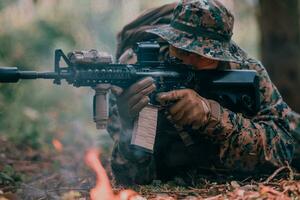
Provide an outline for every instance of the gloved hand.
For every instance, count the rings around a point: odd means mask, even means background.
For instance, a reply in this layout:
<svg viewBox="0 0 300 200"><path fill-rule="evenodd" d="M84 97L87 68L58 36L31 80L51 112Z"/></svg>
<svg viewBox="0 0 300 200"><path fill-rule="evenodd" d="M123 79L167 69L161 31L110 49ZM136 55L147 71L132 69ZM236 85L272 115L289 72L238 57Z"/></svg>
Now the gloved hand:
<svg viewBox="0 0 300 200"><path fill-rule="evenodd" d="M169 114L168 118L177 125L181 126L190 125L196 130L207 125L212 122L215 123L219 120L220 110L220 106L217 102L205 99L193 90L189 89L179 89L181 90L176 90L168 92L162 93L157 94L157 100L163 105L169 102L177 102L169 108ZM213 106L213 112L212 112L212 104Z"/></svg>
<svg viewBox="0 0 300 200"><path fill-rule="evenodd" d="M143 79L130 86L128 89L124 90L118 87L114 86L112 86L111 90L117 97L117 104L119 113L121 120L122 125L128 128L129 128L133 125L133 121L138 115L141 110L148 104L150 100L148 96L151 93L156 89L153 78L151 77L147 77Z"/></svg>

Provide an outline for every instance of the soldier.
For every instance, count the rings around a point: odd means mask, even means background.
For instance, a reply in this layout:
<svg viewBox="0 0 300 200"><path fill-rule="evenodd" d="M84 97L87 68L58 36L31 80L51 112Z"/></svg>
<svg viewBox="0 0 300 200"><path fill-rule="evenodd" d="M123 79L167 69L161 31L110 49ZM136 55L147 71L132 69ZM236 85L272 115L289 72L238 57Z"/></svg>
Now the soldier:
<svg viewBox="0 0 300 200"><path fill-rule="evenodd" d="M176 101L168 110L159 110L157 135L153 155L139 151L130 147L130 140L134 121L140 112L149 102L149 94L155 90L155 84L152 78L144 78L124 91L113 89L115 95L112 99L110 109L110 122L108 126L108 131L114 139L115 143L112 155L111 165L116 181L122 184L146 184L155 179L167 180L193 168L223 172L253 173L284 165L292 160L294 149L294 138L291 134L296 127L296 117L284 101L276 88L271 81L266 70L260 62L247 56L245 52L231 40L234 20L232 15L218 0L181 0L174 10L170 23L156 26L144 34L151 34L169 43L169 54L183 61L183 63L192 65L196 70L209 69L249 69L256 70L259 76L260 96L260 109L256 116L250 117L240 113L235 113L216 102L202 97L196 92L199 86L195 85L194 89L182 89L159 94L156 99L163 104L167 101ZM189 135L192 139L194 144L188 147L180 136L181 126L190 126ZM121 57L122 62L134 63L136 59L129 48Z"/></svg>

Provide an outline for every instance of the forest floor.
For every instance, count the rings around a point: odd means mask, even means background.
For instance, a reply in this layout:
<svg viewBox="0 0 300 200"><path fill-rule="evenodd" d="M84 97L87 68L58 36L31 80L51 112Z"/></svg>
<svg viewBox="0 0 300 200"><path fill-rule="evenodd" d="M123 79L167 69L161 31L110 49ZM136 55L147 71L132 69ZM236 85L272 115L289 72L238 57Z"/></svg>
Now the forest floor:
<svg viewBox="0 0 300 200"><path fill-rule="evenodd" d="M0 135L0 200L13 199L20 199L24 200L31 199L37 200L50 199L57 199L70 200L79 199L81 200L90 199L90 190L96 186L96 175L84 162L85 151L80 149L88 149L89 145L85 143L73 145L60 145L59 141L54 142L55 148L50 149L44 148L36 150L25 146L17 147L4 137ZM148 199L157 200L190 199L205 199L210 200L233 199L300 199L300 175L294 171L288 166L277 169L272 175L253 178L252 176L243 180L236 180L232 177L212 179L207 177L202 177L198 184L193 186L187 186L178 179L164 184L159 181L155 181L152 185L144 186L138 186L129 189L136 191L136 193L131 193L128 198L121 195L119 199ZM101 156L102 165L107 169L108 175L110 175L108 156ZM121 188L113 187L114 194L124 192L125 188ZM102 193L100 200L106 200Z"/></svg>

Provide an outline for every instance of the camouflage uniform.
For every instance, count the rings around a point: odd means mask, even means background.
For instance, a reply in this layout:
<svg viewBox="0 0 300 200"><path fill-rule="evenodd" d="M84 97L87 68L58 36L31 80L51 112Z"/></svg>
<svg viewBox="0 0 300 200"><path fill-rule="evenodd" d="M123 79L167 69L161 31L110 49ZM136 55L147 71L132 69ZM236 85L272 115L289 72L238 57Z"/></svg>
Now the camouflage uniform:
<svg viewBox="0 0 300 200"><path fill-rule="evenodd" d="M135 151L119 142L119 135L123 134L114 97L111 98L110 113L110 122L107 129L115 141L111 164L117 182L124 184L144 184L149 183L154 179L161 179L166 180L187 170L195 168L218 171L256 172L283 165L287 162L291 162L295 148L293 132L299 125L299 119L283 100L277 89L271 81L266 70L261 63L254 59L247 57L246 53L231 40L233 24L233 15L221 4L215 0L182 0L174 11L174 16L170 24L158 27L147 31L162 38L175 47L213 59L222 61L217 69L252 69L257 71L259 78L259 86L261 107L256 116L250 117L240 113L235 113L221 106L221 118L218 124L213 128L203 128L188 133L194 141L194 145L186 147L173 124L167 119L164 110L159 111L157 136L153 155L135 155ZM132 60L132 53L128 50L124 60ZM196 92L198 87L196 84L194 89Z"/></svg>

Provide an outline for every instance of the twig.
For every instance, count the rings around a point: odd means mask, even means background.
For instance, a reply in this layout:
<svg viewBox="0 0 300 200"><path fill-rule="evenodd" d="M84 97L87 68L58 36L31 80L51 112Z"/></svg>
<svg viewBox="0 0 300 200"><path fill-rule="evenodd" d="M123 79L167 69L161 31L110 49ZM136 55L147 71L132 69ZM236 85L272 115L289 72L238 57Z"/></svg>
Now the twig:
<svg viewBox="0 0 300 200"><path fill-rule="evenodd" d="M246 178L241 181L241 183L244 183L252 178L251 176L250 176Z"/></svg>
<svg viewBox="0 0 300 200"><path fill-rule="evenodd" d="M297 181L299 179L300 175L300 173L293 172L294 177Z"/></svg>
<svg viewBox="0 0 300 200"><path fill-rule="evenodd" d="M30 190L38 192L41 197L38 198L38 200L42 200L46 198L47 199L53 199L55 200L60 198L55 195L51 195L47 194L48 193L40 189L36 188L35 187L28 184L22 183L21 182L21 187L25 189L32 189Z"/></svg>
<svg viewBox="0 0 300 200"><path fill-rule="evenodd" d="M294 173L292 169L287 161L285 161L286 165L286 166L288 169L290 173L289 174L289 178L290 180L294 180Z"/></svg>
<svg viewBox="0 0 300 200"><path fill-rule="evenodd" d="M280 187L281 185L278 183L275 182L271 183L262 183L268 186Z"/></svg>
<svg viewBox="0 0 300 200"><path fill-rule="evenodd" d="M222 196L222 194L217 195L212 197L205 198L204 200L217 200L221 198Z"/></svg>
<svg viewBox="0 0 300 200"><path fill-rule="evenodd" d="M74 188L62 187L60 188L48 190L46 190L46 193L61 191L64 191L62 190L67 191L73 191L71 190L76 191L80 191L87 192L93 188Z"/></svg>
<svg viewBox="0 0 300 200"><path fill-rule="evenodd" d="M263 184L267 184L273 179L282 171L285 169L287 169L287 166L283 166L279 168L273 172L273 174L268 177L263 183Z"/></svg>
<svg viewBox="0 0 300 200"><path fill-rule="evenodd" d="M45 174L41 175L33 180L32 180L29 182L31 185L35 183L35 184L38 183L46 183L52 180L55 180L60 179L61 174L58 172L51 174Z"/></svg>

